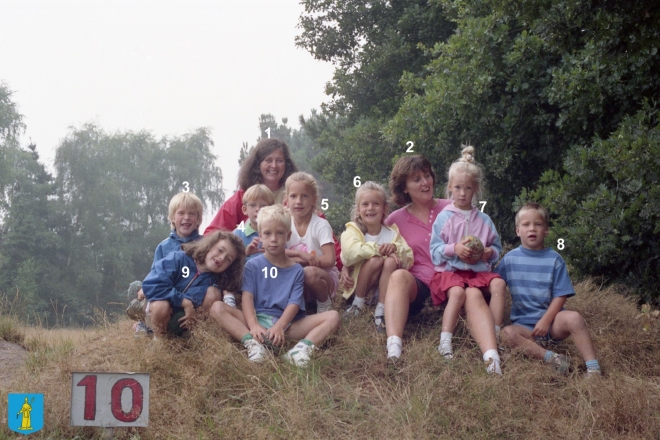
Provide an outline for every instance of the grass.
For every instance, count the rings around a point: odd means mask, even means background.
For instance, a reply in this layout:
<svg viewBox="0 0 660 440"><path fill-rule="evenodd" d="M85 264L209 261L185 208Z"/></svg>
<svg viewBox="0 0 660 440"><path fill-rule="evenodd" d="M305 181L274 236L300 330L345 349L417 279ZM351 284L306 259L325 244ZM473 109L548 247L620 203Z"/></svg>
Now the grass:
<svg viewBox="0 0 660 440"><path fill-rule="evenodd" d="M190 438L390 438L513 439L656 438L660 430L660 352L657 348L660 320L649 310L642 312L613 287L601 291L591 280L576 284L577 295L567 302L567 308L580 311L589 325L605 377L590 382L583 379L584 364L570 341L560 344L557 350L570 356L573 369L568 376L558 376L544 363L510 352L504 354L502 378L487 376L478 350L461 323L456 330L455 360L444 361L437 352L441 312L428 308L405 329L403 362L395 369L386 362L385 337L374 333L369 315L349 322L319 350L310 368L301 371L275 358L264 365L250 365L240 344L233 342L211 322L201 323L190 341L174 340L152 353L148 348L149 340L132 338L131 323L126 320L88 331L24 329L26 346L31 349L30 359L15 383L28 384L14 391L45 393L46 409L45 429L32 438L102 438L100 428L69 427L71 371L135 371L151 373L150 416L149 428L115 429L115 439ZM0 429L0 438L12 438L5 424Z"/></svg>

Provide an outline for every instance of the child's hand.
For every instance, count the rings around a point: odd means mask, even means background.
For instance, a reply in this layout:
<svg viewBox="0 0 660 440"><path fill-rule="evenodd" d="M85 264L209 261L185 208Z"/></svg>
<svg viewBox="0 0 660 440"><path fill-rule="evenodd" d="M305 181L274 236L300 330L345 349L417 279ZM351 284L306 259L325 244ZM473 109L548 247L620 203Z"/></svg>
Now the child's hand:
<svg viewBox="0 0 660 440"><path fill-rule="evenodd" d="M393 253L394 252L396 252L396 247L394 244L390 243L386 243L379 246L378 251L380 255L386 257Z"/></svg>
<svg viewBox="0 0 660 440"><path fill-rule="evenodd" d="M267 331L266 336L269 340L272 345L278 346L282 346L285 341L285 337L283 329L276 324Z"/></svg>
<svg viewBox="0 0 660 440"><path fill-rule="evenodd" d="M468 264L472 264L472 252L464 243L470 240L466 237L460 242L455 244L454 252L458 256L460 260Z"/></svg>
<svg viewBox="0 0 660 440"><path fill-rule="evenodd" d="M490 247L485 247L481 258L482 261L486 262L491 258L494 253L494 250Z"/></svg>
<svg viewBox="0 0 660 440"><path fill-rule="evenodd" d="M541 318L537 323L532 331L532 337L536 337L543 338L547 336L549 331L550 325L551 323Z"/></svg>
<svg viewBox="0 0 660 440"><path fill-rule="evenodd" d="M181 305L184 311L185 315L178 320L182 328L189 329L194 321L194 307L192 302L188 298L184 298Z"/></svg>
<svg viewBox="0 0 660 440"><path fill-rule="evenodd" d="M258 237L255 237L251 242L246 248L246 256L249 256L258 253L263 253L265 249L261 248L260 250L259 245L260 241Z"/></svg>
<svg viewBox="0 0 660 440"><path fill-rule="evenodd" d="M261 343L265 343L265 338L268 337L268 330L263 327L259 324L257 323L255 327L252 329L250 329L250 334Z"/></svg>
<svg viewBox="0 0 660 440"><path fill-rule="evenodd" d="M320 263L318 258L314 254L308 253L302 253L300 257L301 259L307 263L307 265L312 266L318 267Z"/></svg>
<svg viewBox="0 0 660 440"><path fill-rule="evenodd" d="M346 266L344 266L341 271L340 278L340 284L345 290L349 290L352 289L355 283L351 276L351 269Z"/></svg>

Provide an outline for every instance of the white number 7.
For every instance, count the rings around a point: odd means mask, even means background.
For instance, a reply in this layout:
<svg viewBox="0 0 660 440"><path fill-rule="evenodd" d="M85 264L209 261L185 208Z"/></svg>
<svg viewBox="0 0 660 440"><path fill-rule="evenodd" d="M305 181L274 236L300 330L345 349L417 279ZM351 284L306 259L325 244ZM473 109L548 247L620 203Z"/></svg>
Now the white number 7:
<svg viewBox="0 0 660 440"><path fill-rule="evenodd" d="M478 203L482 204L481 208L481 212L483 212L485 207L487 203L487 201L481 201Z"/></svg>

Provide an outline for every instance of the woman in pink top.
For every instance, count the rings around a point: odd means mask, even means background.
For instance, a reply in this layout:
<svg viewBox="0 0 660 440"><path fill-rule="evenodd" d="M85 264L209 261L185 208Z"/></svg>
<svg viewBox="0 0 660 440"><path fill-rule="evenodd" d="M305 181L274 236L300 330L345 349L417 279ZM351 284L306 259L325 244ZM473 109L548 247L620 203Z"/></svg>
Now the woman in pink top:
<svg viewBox="0 0 660 440"><path fill-rule="evenodd" d="M404 207L391 213L386 221L387 225L397 224L401 235L413 250L414 263L410 270L399 269L392 273L388 286L387 296L383 301L385 305L385 322L387 334L388 359L397 359L401 356L403 331L408 316L419 313L430 294L429 284L434 273L434 266L430 254L430 243L433 224L437 216L451 201L444 199L435 199L433 195L436 176L429 161L423 156L416 155L399 158L391 173L389 187L395 204Z"/></svg>

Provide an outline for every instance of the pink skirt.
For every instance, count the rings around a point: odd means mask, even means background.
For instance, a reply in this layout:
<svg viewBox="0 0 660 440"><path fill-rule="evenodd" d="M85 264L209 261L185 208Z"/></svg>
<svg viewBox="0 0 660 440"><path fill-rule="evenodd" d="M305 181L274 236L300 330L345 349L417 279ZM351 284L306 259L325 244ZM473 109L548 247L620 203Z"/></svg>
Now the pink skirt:
<svg viewBox="0 0 660 440"><path fill-rule="evenodd" d="M454 272L435 272L430 283L431 297L435 306L442 305L447 299L447 292L450 288L455 286L464 287L483 288L488 287L493 279L501 278L498 273L488 272L478 272L458 270Z"/></svg>

